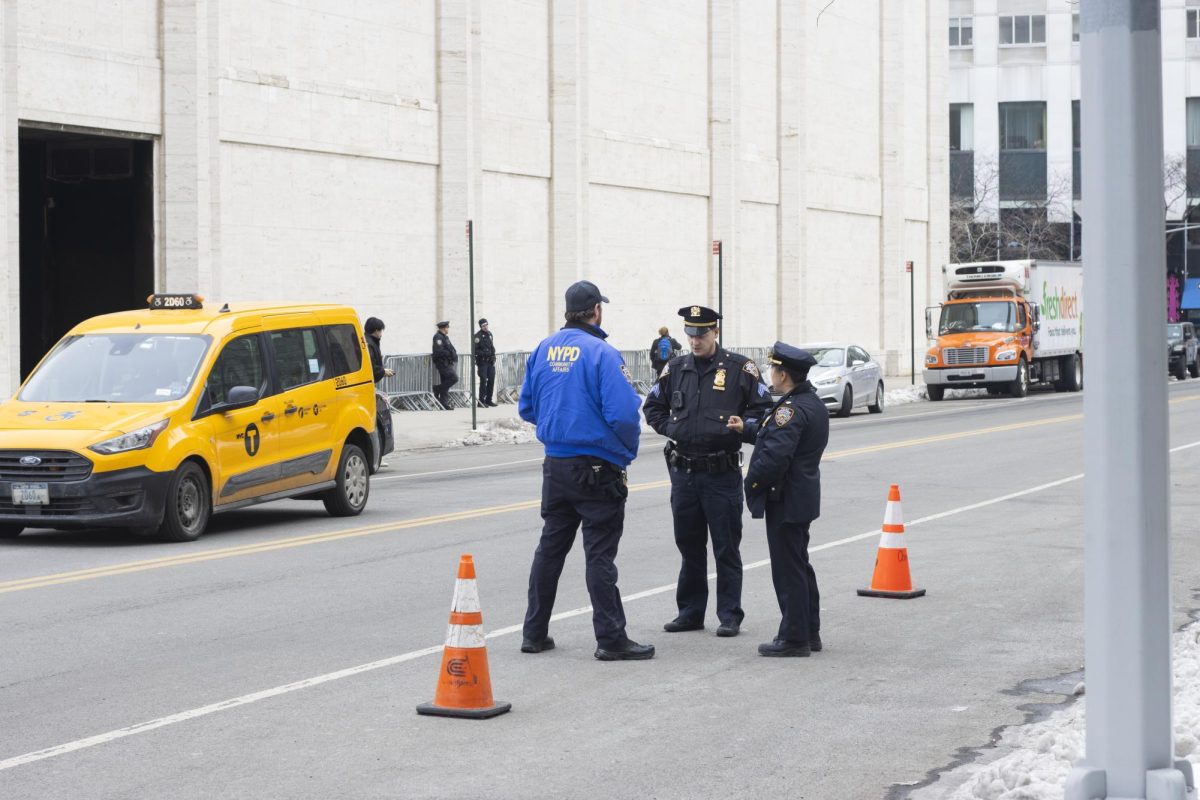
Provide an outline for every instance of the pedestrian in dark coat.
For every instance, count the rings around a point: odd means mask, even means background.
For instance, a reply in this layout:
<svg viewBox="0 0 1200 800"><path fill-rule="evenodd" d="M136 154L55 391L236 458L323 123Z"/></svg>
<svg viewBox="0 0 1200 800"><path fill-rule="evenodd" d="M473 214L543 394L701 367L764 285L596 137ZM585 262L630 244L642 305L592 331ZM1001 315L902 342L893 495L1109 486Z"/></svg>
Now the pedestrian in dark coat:
<svg viewBox="0 0 1200 800"><path fill-rule="evenodd" d="M376 384L385 377L390 377L395 374L391 369L385 368L381 348L381 338L386 325L379 318L371 317L366 320L363 330L366 335L366 341L373 372L373 379Z"/></svg>
<svg viewBox="0 0 1200 800"><path fill-rule="evenodd" d="M650 360L655 376L660 375L664 366L683 349L679 342L669 335L669 330L665 326L660 328L658 337L653 340L649 352Z"/></svg>
<svg viewBox="0 0 1200 800"><path fill-rule="evenodd" d="M473 344L474 348L473 352L478 376L480 380L479 393L479 404L486 407L493 407L497 404L492 399L494 388L495 376L496 352L493 340L493 336L489 329L488 319L479 319L479 328L474 337Z"/></svg>
<svg viewBox="0 0 1200 800"><path fill-rule="evenodd" d="M770 355L773 388L784 395L759 424L735 419L730 425L755 445L745 480L746 499L753 518L765 518L773 581L782 616L777 638L758 647L760 655L808 657L812 651L821 651L819 594L815 574L809 558L810 525L820 514L820 461L829 437L829 413L806 378L809 370L817 362L808 352L777 341Z"/></svg>
<svg viewBox="0 0 1200 800"><path fill-rule="evenodd" d="M438 329L433 338L432 351L432 358L433 364L439 375L439 382L434 388L435 396L444 409L451 410L451 405L449 395L450 389L458 382L457 365L457 352L448 335L450 321L442 321L437 324Z"/></svg>

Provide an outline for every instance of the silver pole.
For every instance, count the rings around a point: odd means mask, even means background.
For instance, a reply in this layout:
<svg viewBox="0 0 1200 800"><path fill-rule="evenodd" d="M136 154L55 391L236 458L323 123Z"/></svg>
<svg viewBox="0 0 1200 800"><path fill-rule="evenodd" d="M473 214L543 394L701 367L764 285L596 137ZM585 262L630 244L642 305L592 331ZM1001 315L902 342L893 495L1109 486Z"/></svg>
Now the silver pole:
<svg viewBox="0 0 1200 800"><path fill-rule="evenodd" d="M1082 161L1084 204L1088 212L1084 290L1089 321L1084 332L1090 384L1084 400L1085 657L1087 692L1086 756L1068 775L1066 799L1121 798L1152 800L1184 800L1192 771L1174 760L1171 719L1171 611L1169 589L1166 356L1161 344L1165 321L1162 96L1159 0L1083 0L1081 14Z"/></svg>

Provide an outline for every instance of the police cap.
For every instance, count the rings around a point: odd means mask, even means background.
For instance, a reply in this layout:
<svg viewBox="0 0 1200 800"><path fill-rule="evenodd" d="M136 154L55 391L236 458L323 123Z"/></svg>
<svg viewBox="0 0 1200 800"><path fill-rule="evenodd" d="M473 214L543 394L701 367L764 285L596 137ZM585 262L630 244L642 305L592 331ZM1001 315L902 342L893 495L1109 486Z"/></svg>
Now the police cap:
<svg viewBox="0 0 1200 800"><path fill-rule="evenodd" d="M600 302L609 303L608 298L602 295L599 289L594 283L585 280L574 283L565 291L566 311L571 312L589 311Z"/></svg>
<svg viewBox="0 0 1200 800"><path fill-rule="evenodd" d="M772 347L768 357L770 363L805 375L817 363L815 358L807 351L785 343L777 341Z"/></svg>
<svg viewBox="0 0 1200 800"><path fill-rule="evenodd" d="M681 307L677 312L684 320L684 331L687 336L699 336L716 327L718 322L723 317L713 309L697 305Z"/></svg>
<svg viewBox="0 0 1200 800"><path fill-rule="evenodd" d="M449 327L450 323L448 320L438 321L437 326L438 328Z"/></svg>

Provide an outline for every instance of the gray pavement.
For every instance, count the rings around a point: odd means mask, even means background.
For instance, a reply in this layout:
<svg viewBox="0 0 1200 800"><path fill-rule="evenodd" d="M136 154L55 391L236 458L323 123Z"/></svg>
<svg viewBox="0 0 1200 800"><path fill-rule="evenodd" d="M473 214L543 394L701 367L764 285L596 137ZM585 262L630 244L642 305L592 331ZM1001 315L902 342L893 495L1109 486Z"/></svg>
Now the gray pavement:
<svg viewBox="0 0 1200 800"><path fill-rule="evenodd" d="M882 415L835 420L824 469L824 513L813 529L814 563L820 580L826 651L809 659L762 659L754 651L778 625L762 523L745 518L745 625L738 639L716 639L711 611L708 631L670 635L660 625L674 615L673 584L679 563L672 539L660 438L648 435L630 474L631 492L619 565L631 637L659 647L651 662L596 662L579 545L568 560L556 609L568 615L551 625L559 649L532 657L517 652L528 566L538 534L540 445L508 445L398 452L374 482L368 511L354 520L331 520L316 503L285 502L217 517L211 534L193 545L163 545L113 533L33 533L0 546L0 798L736 797L899 798L970 748L985 746L996 728L1025 720L1024 703L1062 699L1016 691L1027 680L1071 674L1082 664L1081 398L1037 393L1027 399L971 399L897 407ZM513 713L485 722L417 717L413 707L432 698L458 555L476 558L495 694L513 703ZM1200 583L1195 486L1200 478L1200 446L1172 455L1175 622L1185 622ZM901 485L912 574L929 596L904 602L856 597L871 572L889 482ZM1200 382L1171 385L1172 447L1200 441ZM399 414L395 421L440 430L470 416L461 411ZM23 763L21 757L45 749L49 756Z"/></svg>

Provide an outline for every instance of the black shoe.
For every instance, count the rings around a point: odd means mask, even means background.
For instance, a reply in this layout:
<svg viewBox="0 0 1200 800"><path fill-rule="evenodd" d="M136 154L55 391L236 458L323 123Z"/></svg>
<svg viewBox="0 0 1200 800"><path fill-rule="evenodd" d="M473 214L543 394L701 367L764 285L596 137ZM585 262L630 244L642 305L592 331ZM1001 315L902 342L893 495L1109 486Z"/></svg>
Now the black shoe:
<svg viewBox="0 0 1200 800"><path fill-rule="evenodd" d="M772 642L759 645L758 649L759 655L773 657L809 657L811 653L810 645L806 642L799 642L777 639Z"/></svg>
<svg viewBox="0 0 1200 800"><path fill-rule="evenodd" d="M698 630L704 629L704 624L702 620L687 620L681 617L678 617L664 625L664 630L671 633Z"/></svg>
<svg viewBox="0 0 1200 800"><path fill-rule="evenodd" d="M609 648L597 647L594 653L595 658L602 661L631 660L645 660L653 658L655 651L654 645L642 645L628 639L620 648Z"/></svg>
<svg viewBox="0 0 1200 800"><path fill-rule="evenodd" d="M724 622L720 624L716 631L716 635L719 637L735 637L739 634L740 626L740 622L736 621L732 621L730 622Z"/></svg>
<svg viewBox="0 0 1200 800"><path fill-rule="evenodd" d="M819 652L823 649L823 645L819 635L817 635L809 640L809 647L812 652Z"/></svg>
<svg viewBox="0 0 1200 800"><path fill-rule="evenodd" d="M524 653L538 653L549 650L555 649L555 643L552 637L548 636L538 642L527 638L523 638L520 650Z"/></svg>

